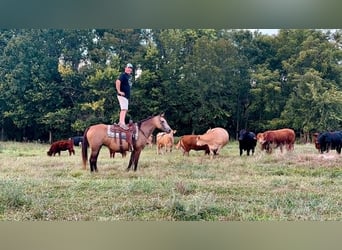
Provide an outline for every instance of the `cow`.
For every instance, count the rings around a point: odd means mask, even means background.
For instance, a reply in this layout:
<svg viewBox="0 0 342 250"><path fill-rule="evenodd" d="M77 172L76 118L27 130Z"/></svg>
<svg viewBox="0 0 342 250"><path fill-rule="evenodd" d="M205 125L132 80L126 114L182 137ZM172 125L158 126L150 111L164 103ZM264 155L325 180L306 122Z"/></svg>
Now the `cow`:
<svg viewBox="0 0 342 250"><path fill-rule="evenodd" d="M205 134L201 135L198 135L196 139L196 144L199 146L208 145L210 153L210 159L213 159L214 155L219 154L219 151L228 143L229 139L229 135L227 131L223 128L219 127L215 127L217 128L209 129Z"/></svg>
<svg viewBox="0 0 342 250"><path fill-rule="evenodd" d="M81 146L83 141L83 136L75 136L68 139L71 140L72 140L75 147L76 146Z"/></svg>
<svg viewBox="0 0 342 250"><path fill-rule="evenodd" d="M333 132L324 132L319 134L317 138L317 140L315 144L316 148L320 150L320 153L328 152L331 150L337 150L335 151L339 154L341 154L342 142L342 131L335 131Z"/></svg>
<svg viewBox="0 0 342 250"><path fill-rule="evenodd" d="M116 152L112 150L109 148L110 158L114 158L115 156L115 154ZM127 153L127 151L122 151L124 152L117 152L120 153L121 153L122 157L122 158L126 157Z"/></svg>
<svg viewBox="0 0 342 250"><path fill-rule="evenodd" d="M283 145L288 151L292 151L294 148L295 138L295 134L294 130L287 128L282 128L284 129L273 130L269 130L262 133L258 133L257 135L257 139L261 146L261 150L266 150L267 153L272 153L272 150L278 147L279 147L281 152L283 152Z"/></svg>
<svg viewBox="0 0 342 250"><path fill-rule="evenodd" d="M127 154L127 151L122 151L122 152L120 151L116 152L110 149L109 148L109 152L110 158L115 158L115 153L121 153L123 159L124 158L125 158ZM146 145L150 147L151 149L153 145L153 135L150 135L147 139Z"/></svg>
<svg viewBox="0 0 342 250"><path fill-rule="evenodd" d="M75 152L73 146L73 141L71 140L59 140L61 141L57 141L51 144L49 151L47 153L48 156L54 156L58 153L59 157L61 151L65 151L68 150L71 157L71 154L75 155Z"/></svg>
<svg viewBox="0 0 342 250"><path fill-rule="evenodd" d="M147 143L146 141L146 145L150 148L154 147L153 146L153 135L150 135L148 138Z"/></svg>
<svg viewBox="0 0 342 250"><path fill-rule="evenodd" d="M176 130L172 130L172 131L168 133L164 132L161 132L157 134L156 139L157 150L157 154L161 154L163 152L161 151L164 147L165 151L166 152L172 152L173 147L174 143L174 134L178 131Z"/></svg>
<svg viewBox="0 0 342 250"><path fill-rule="evenodd" d="M240 129L238 141L239 141L240 156L242 156L244 150L247 151L247 156L251 155L250 154L250 151L252 151L252 155L254 155L255 149L257 143L257 139L255 133L244 129L242 129L241 131Z"/></svg>
<svg viewBox="0 0 342 250"><path fill-rule="evenodd" d="M205 145L200 146L196 144L196 140L198 136L199 135L182 135L176 146L176 149L181 149L183 153L183 157L185 155L189 156L189 154L190 150L201 151L199 150L204 150L206 155L207 153L209 156L210 151L208 145L205 144Z"/></svg>
<svg viewBox="0 0 342 250"><path fill-rule="evenodd" d="M320 134L321 133L317 133L317 132L313 134L313 140L315 147L318 151L319 153L320 151L320 144L318 142L318 138Z"/></svg>

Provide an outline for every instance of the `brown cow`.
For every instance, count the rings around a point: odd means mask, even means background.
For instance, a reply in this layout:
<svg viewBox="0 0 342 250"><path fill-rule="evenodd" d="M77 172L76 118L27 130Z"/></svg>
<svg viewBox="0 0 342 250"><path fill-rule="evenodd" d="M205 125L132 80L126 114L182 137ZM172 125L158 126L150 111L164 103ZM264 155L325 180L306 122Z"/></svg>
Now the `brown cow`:
<svg viewBox="0 0 342 250"><path fill-rule="evenodd" d="M172 150L174 143L174 135L177 131L176 130L172 130L170 133L162 132L158 133L156 137L157 153L158 154L162 153L162 148L165 148L165 152L172 152Z"/></svg>
<svg viewBox="0 0 342 250"><path fill-rule="evenodd" d="M197 151L201 150L205 150L205 154L208 154L209 156L210 151L208 145L205 145L199 146L196 144L196 140L198 136L199 135L183 135L180 139L176 146L177 149L181 148L182 152L183 152L183 156L185 155L189 156L189 154L190 150L194 150Z"/></svg>
<svg viewBox="0 0 342 250"><path fill-rule="evenodd" d="M295 134L294 130L287 128L283 128L285 129L273 130L269 130L262 133L258 133L257 138L261 146L261 150L266 150L267 153L272 153L272 150L278 147L279 147L281 152L283 152L283 145L288 151L292 151L294 149L295 135Z"/></svg>
<svg viewBox="0 0 342 250"><path fill-rule="evenodd" d="M320 145L318 141L319 133L314 133L313 136L313 141L315 145L315 147L318 151L319 153L320 151Z"/></svg>
<svg viewBox="0 0 342 250"><path fill-rule="evenodd" d="M115 154L116 152L110 149L109 148L110 158L114 158L115 156ZM127 151L122 151L124 152L118 152L121 153L122 157L122 158L126 157L127 153Z"/></svg>
<svg viewBox="0 0 342 250"><path fill-rule="evenodd" d="M153 146L153 135L150 135L147 139L146 145L150 148L154 147Z"/></svg>
<svg viewBox="0 0 342 250"><path fill-rule="evenodd" d="M122 157L122 158L126 157L127 153L127 151L122 151L124 152L118 151L117 152L110 149L109 148L110 158L115 158L115 153L121 153ZM152 148L153 142L153 137L151 134L151 136L147 138L147 142L146 145L147 145L151 148Z"/></svg>
<svg viewBox="0 0 342 250"><path fill-rule="evenodd" d="M49 151L47 153L48 156L54 156L58 153L59 157L61 151L65 151L67 150L69 151L69 155L74 154L75 156L75 152L73 146L73 140L61 140L53 143L52 144L50 147Z"/></svg>
<svg viewBox="0 0 342 250"><path fill-rule="evenodd" d="M199 146L208 145L210 152L210 159L213 159L214 154L219 154L219 151L227 144L229 140L229 136L228 132L224 129L219 127L215 127L217 128L209 129L205 134L197 136L196 140L196 144Z"/></svg>

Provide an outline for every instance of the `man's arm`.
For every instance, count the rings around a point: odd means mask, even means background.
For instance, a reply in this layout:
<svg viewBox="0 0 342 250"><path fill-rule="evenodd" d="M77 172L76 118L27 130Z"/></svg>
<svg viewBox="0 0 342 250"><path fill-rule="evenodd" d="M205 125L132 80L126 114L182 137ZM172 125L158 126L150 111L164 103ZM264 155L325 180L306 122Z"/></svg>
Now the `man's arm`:
<svg viewBox="0 0 342 250"><path fill-rule="evenodd" d="M118 78L115 83L116 88L118 95L124 96L126 94L124 92L120 91L121 82Z"/></svg>

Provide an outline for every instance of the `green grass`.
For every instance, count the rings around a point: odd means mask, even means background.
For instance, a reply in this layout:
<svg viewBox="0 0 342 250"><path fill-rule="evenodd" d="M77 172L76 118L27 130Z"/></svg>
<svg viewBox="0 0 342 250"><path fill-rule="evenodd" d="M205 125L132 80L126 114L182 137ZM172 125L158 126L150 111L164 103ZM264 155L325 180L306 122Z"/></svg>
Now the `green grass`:
<svg viewBox="0 0 342 250"><path fill-rule="evenodd" d="M342 157L334 151L323 155L318 154L313 145L295 145L295 151L290 153L286 152L282 154L277 150L270 156L257 149L254 156L239 155L237 142L231 142L221 151L220 155L212 160L202 152L190 151L190 157L183 157L181 151L175 150L170 154L157 155L155 147L145 148L141 155L137 172L125 172L130 157L122 158L120 154L110 160L107 148L102 149L98 162L99 173L91 174L89 170L82 170L81 149L76 147L76 156L69 156L65 150L60 156L50 157L46 155L49 145L29 143L0 142L0 220L7 221L70 221L109 221L118 220L141 221L193 221L197 220L214 221L256 221L341 220L342 216Z"/></svg>

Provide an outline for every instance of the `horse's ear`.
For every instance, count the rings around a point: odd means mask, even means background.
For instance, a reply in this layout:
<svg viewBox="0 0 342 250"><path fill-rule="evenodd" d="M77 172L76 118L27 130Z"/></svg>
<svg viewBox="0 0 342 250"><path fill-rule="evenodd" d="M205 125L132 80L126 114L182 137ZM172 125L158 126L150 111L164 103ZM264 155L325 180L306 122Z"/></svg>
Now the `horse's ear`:
<svg viewBox="0 0 342 250"><path fill-rule="evenodd" d="M161 115L159 116L164 117L165 115L165 113L163 112L159 114Z"/></svg>

